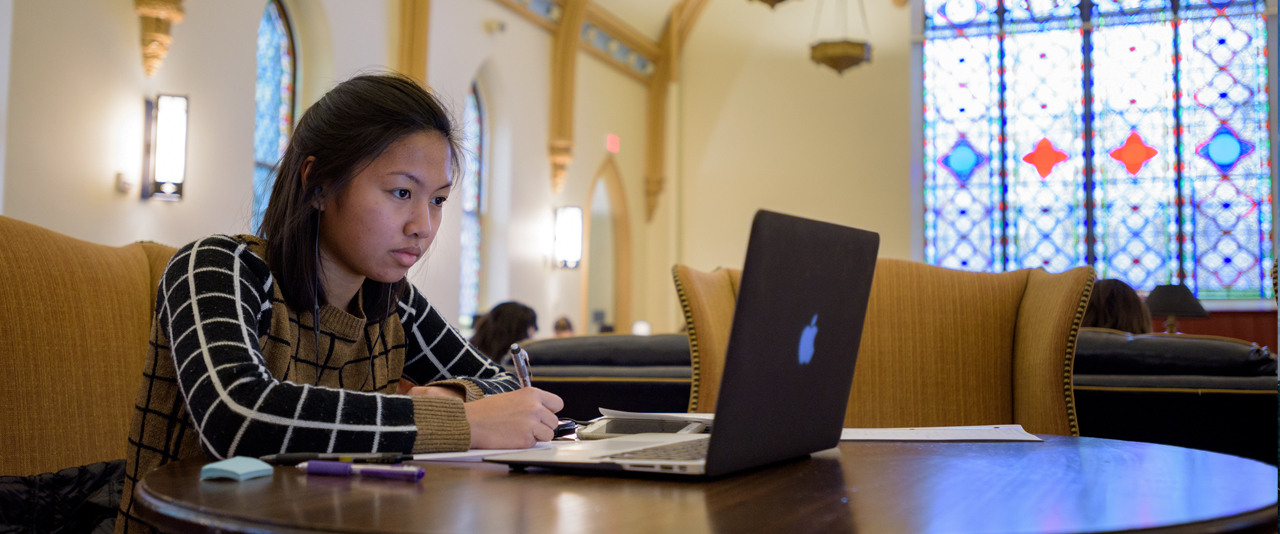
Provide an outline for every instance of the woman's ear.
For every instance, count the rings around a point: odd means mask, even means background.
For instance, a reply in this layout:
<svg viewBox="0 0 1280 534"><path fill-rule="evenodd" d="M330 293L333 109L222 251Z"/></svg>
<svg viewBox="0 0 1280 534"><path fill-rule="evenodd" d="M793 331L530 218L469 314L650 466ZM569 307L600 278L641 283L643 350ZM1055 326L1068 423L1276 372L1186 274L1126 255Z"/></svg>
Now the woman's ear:
<svg viewBox="0 0 1280 534"><path fill-rule="evenodd" d="M319 210L323 211L323 206L321 202L320 196L322 189L319 185L313 188L309 188L309 173L313 164L316 159L315 156L308 156L302 164L300 170L302 186L305 192L304 194L310 197L313 207Z"/></svg>

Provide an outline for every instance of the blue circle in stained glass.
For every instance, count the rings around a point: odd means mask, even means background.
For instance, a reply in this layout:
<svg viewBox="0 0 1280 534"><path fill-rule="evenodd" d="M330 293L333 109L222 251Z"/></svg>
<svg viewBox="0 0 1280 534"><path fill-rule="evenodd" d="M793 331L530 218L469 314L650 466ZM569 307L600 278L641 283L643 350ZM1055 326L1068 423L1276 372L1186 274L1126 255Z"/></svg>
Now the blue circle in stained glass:
<svg viewBox="0 0 1280 534"><path fill-rule="evenodd" d="M952 173L963 183L967 183L977 168L988 161L988 157L976 150L963 134L952 147L948 153L938 159L938 163Z"/></svg>
<svg viewBox="0 0 1280 534"><path fill-rule="evenodd" d="M957 146L947 158L947 163L957 175L967 179L972 173L974 168L978 165L979 161L978 154L966 143Z"/></svg>
<svg viewBox="0 0 1280 534"><path fill-rule="evenodd" d="M1231 258L1228 257L1223 259L1223 263L1228 264L1232 263L1231 262Z"/></svg>
<svg viewBox="0 0 1280 534"><path fill-rule="evenodd" d="M1208 139L1196 147L1196 154L1211 162L1222 174L1229 174L1239 161L1253 152L1254 148L1253 144L1241 138L1230 128L1225 123L1220 125Z"/></svg>
<svg viewBox="0 0 1280 534"><path fill-rule="evenodd" d="M1220 166L1224 167L1229 166L1233 163L1240 157L1241 147L1236 137L1228 133L1220 133L1212 138L1208 146L1208 150L1209 158Z"/></svg>

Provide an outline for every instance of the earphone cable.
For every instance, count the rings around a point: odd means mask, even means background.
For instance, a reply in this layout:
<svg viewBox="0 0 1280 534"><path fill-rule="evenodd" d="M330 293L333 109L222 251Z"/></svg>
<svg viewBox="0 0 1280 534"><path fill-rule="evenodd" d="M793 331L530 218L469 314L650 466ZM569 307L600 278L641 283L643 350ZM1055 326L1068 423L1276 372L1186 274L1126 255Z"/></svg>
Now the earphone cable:
<svg viewBox="0 0 1280 534"><path fill-rule="evenodd" d="M321 363L319 351L320 347L320 328L319 307L318 303L319 299L319 284L318 280L320 268L319 253L319 239L321 210L317 209L315 218L314 257L313 288L313 330L315 342L315 354L316 376L314 385L318 386L321 376L322 369L320 367Z"/></svg>

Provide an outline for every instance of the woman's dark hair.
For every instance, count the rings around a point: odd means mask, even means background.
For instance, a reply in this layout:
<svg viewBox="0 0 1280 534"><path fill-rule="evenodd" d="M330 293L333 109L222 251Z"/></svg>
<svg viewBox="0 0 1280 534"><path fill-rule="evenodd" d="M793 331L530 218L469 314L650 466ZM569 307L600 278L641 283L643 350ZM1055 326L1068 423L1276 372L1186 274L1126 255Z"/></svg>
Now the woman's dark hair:
<svg viewBox="0 0 1280 534"><path fill-rule="evenodd" d="M1105 279L1095 282L1089 302L1081 326L1113 329L1138 334L1151 333L1152 320L1149 311L1137 293L1123 281L1115 279Z"/></svg>
<svg viewBox="0 0 1280 534"><path fill-rule="evenodd" d="M504 302L497 305L476 323L475 334L469 341L483 353L495 361L501 362L508 354L511 345L528 338L528 330L531 326L537 331L537 317L535 311L528 306L517 302Z"/></svg>
<svg viewBox="0 0 1280 534"><path fill-rule="evenodd" d="M459 145L452 121L438 100L412 79L394 74L357 76L337 85L306 111L298 122L279 166L269 202L258 235L266 241L267 263L287 302L298 309L312 308L328 302L322 289L316 282L320 202L341 195L354 177L397 140L417 132L436 132L445 139L450 149L450 175L459 175ZM364 306L369 322L381 322L391 311L391 301L407 289L407 280L387 284L366 280ZM305 181L302 176L304 161L313 156Z"/></svg>

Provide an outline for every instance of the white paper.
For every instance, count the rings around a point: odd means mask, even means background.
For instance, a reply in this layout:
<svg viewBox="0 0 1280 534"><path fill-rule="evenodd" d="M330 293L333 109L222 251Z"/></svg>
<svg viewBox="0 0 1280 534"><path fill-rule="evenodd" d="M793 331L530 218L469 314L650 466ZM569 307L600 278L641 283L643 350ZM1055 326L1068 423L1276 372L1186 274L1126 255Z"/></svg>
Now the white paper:
<svg viewBox="0 0 1280 534"><path fill-rule="evenodd" d="M1008 425L898 428L843 428L841 437L841 441L1026 441L1039 442L1043 440L1025 431L1019 424Z"/></svg>
<svg viewBox="0 0 1280 534"><path fill-rule="evenodd" d="M480 462L486 457L538 449L548 448L565 444L578 443L574 441L553 441L551 442L539 442L527 449L473 449L463 452L432 453L414 454L413 461L429 462L434 461L449 462Z"/></svg>
<svg viewBox="0 0 1280 534"><path fill-rule="evenodd" d="M710 413L662 413L640 412L632 412L602 408L598 409L603 416L621 419L673 420L676 421L690 421L701 422L710 426L714 419L714 414Z"/></svg>

